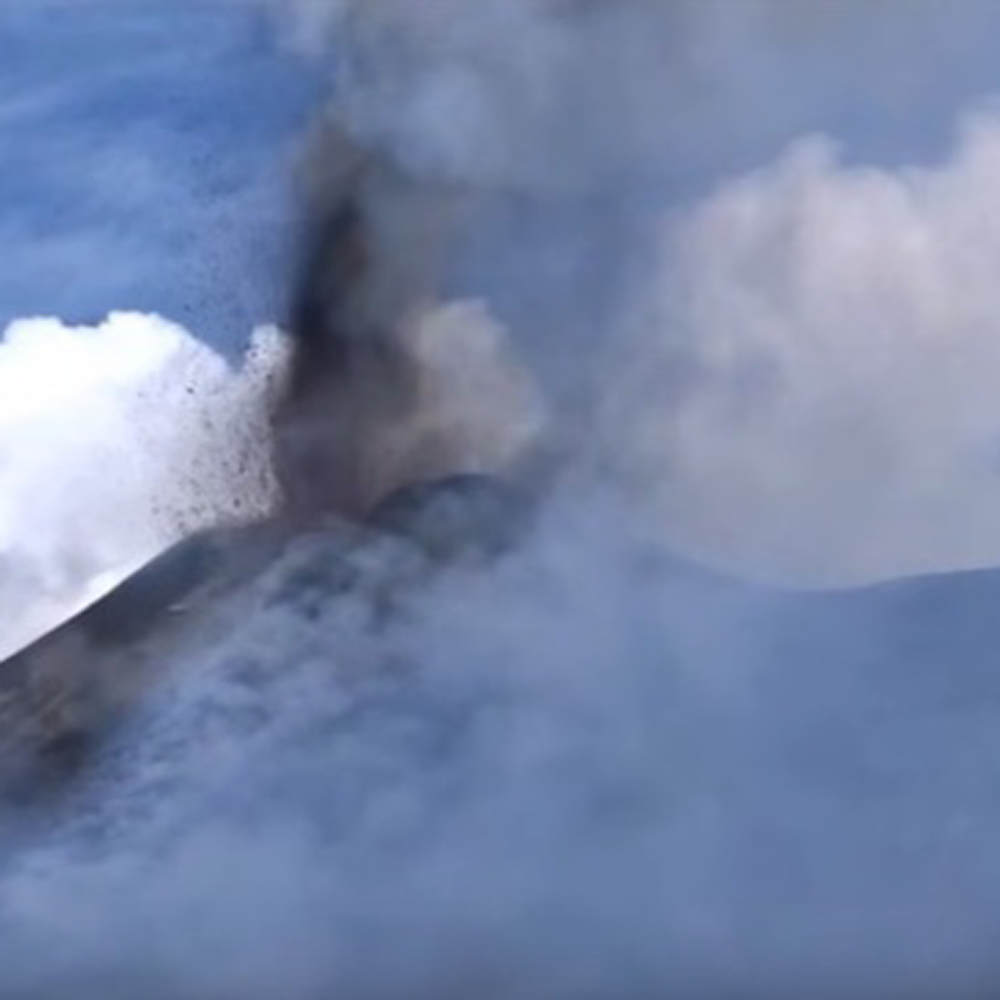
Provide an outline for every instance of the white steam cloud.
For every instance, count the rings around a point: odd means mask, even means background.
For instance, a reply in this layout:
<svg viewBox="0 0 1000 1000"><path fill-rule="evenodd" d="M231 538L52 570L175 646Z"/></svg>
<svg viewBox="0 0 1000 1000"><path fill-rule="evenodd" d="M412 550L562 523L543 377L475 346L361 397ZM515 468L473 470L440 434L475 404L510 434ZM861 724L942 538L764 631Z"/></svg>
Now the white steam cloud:
<svg viewBox="0 0 1000 1000"><path fill-rule="evenodd" d="M254 519L270 512L275 500L267 427L270 399L279 380L284 347L275 330L259 330L242 369L236 371L180 327L155 316L119 312L94 328L73 328L48 318L12 322L0 344L0 613L0 655L7 654L70 614L132 570L190 532L222 521Z"/></svg>

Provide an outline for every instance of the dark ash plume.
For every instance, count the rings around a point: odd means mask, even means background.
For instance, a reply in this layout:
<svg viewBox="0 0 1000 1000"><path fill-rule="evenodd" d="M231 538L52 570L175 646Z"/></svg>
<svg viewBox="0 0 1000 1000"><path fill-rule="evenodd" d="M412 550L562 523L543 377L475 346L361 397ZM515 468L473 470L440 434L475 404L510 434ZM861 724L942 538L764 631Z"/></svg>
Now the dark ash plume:
<svg viewBox="0 0 1000 1000"><path fill-rule="evenodd" d="M322 186L308 198L303 252L288 319L293 355L285 395L275 414L275 465L288 516L309 518L332 513L356 519L399 485L460 472L480 472L482 464L468 458L448 422L431 414L452 387L439 385L433 362L421 348L419 326L443 299L439 262L459 197L456 192L423 184L383 157L362 151L336 133L311 155Z"/></svg>
<svg viewBox="0 0 1000 1000"><path fill-rule="evenodd" d="M404 419L414 400L412 365L394 338L391 318L365 313L366 284L371 281L373 263L370 228L361 194L362 174L360 165L354 168L336 202L323 210L306 235L304 257L293 299L289 323L294 354L286 394L275 418L275 464L289 514L308 516L327 511L357 517L372 500L369 444L377 426L387 421Z"/></svg>

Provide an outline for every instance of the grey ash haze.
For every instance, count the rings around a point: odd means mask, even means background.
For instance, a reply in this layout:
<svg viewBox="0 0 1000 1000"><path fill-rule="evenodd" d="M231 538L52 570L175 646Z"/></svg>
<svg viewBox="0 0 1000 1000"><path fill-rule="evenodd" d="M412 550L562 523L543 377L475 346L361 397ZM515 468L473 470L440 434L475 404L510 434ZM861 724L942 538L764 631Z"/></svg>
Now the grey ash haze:
<svg viewBox="0 0 1000 1000"><path fill-rule="evenodd" d="M996 473L997 405L1000 125L987 98L997 3L657 3L568 0L329 1L264 7L294 56L331 68L331 93L304 143L300 176L307 235L287 317L291 367L252 411L261 453L274 454L273 489L256 506L257 522L193 540L88 615L5 665L5 730L31 717L101 737L56 762L73 780L10 801L0 862L0 991L12 996L245 1000L344 998L989 995L1000 928L1000 588ZM48 698L52 676L87 678L65 702ZM31 757L47 736L21 729L18 750ZM841 155L820 132L855 138Z"/></svg>

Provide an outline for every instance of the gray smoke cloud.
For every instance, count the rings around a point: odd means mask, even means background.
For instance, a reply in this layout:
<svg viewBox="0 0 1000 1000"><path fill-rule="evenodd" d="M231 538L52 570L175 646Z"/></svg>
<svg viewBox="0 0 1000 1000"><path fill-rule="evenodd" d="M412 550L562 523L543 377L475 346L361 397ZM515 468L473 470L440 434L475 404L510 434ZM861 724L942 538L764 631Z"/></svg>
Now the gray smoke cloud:
<svg viewBox="0 0 1000 1000"><path fill-rule="evenodd" d="M994 454L998 420L989 378L999 341L991 279L997 235L991 212L997 123L988 42L1000 16L995 3L969 3L956 12L932 0L907 6L833 4L791 9L771 3L403 3L372 1L299 7L315 41L321 20L338 43L333 100L321 136L345 135L405 177L387 214L398 222L384 241L408 261L437 259L434 293L483 296L547 404L546 449L603 466L598 475L631 482L671 543L741 573L802 583L848 582L944 568L991 565L1000 557ZM308 173L324 191L344 158L319 139Z"/></svg>
<svg viewBox="0 0 1000 1000"><path fill-rule="evenodd" d="M11 824L0 890L0 959L12 992L54 996L313 997L780 995L808 989L958 992L990 982L998 915L994 749L998 701L991 573L816 596L753 586L666 554L664 540L771 577L872 576L967 561L982 528L931 549L920 524L877 549L861 494L880 481L887 522L912 484L959 464L993 418L987 370L995 341L989 273L995 125L987 113L945 160L922 170L841 162L817 141L782 152L785 139L850 118L852 93L880 107L869 119L908 131L928 94L979 98L974 53L999 13L993 5L827 5L369 1L302 5L291 20L291 40L334 49L335 93L307 164L318 219L343 202L345 141L375 168L349 191L364 216L369 268L347 305L321 281L318 351L385 342L430 385L396 411L331 368L311 373L280 429L288 460L324 469L352 509L421 472L500 470L543 497L517 544L493 562L439 565L407 541L351 530L303 535L264 576L201 612L200 623L159 651L165 678L42 833ZM947 352L926 340L955 335L970 347L948 379L934 379ZM979 474L925 508L952 513ZM362 440L374 471L341 465ZM819 447L832 467L815 480ZM949 82L930 84L935 59Z"/></svg>

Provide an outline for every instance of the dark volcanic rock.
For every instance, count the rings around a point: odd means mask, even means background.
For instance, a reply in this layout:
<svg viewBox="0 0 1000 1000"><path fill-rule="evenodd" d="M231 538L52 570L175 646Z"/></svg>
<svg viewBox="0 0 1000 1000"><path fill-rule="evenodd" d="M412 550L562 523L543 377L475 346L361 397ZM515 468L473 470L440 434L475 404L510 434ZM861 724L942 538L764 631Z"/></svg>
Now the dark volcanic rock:
<svg viewBox="0 0 1000 1000"><path fill-rule="evenodd" d="M276 522L207 532L181 542L137 572L101 600L0 665L0 776L17 798L33 797L76 773L105 734L160 680L168 664L185 647L222 640L258 609L277 606L307 620L316 619L326 605L352 590L377 587L384 602L392 591L404 589L429 568L425 556L437 563L474 553L481 557L492 556L511 543L524 511L513 490L485 476L458 476L401 489L377 506L367 526L353 526L335 519L309 528ZM357 558L358 553L381 551L376 583ZM401 542L385 547L391 537Z"/></svg>

